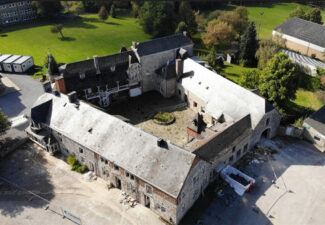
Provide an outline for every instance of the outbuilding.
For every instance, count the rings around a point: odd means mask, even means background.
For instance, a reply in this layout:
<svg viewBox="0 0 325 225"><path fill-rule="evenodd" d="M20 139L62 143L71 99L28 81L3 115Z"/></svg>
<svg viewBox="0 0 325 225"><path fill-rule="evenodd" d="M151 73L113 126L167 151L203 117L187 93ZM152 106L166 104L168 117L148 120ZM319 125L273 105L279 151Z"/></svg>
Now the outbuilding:
<svg viewBox="0 0 325 225"><path fill-rule="evenodd" d="M17 60L13 63L13 67L14 71L18 73L22 73L26 71L31 68L34 64L34 61L32 56L23 56Z"/></svg>
<svg viewBox="0 0 325 225"><path fill-rule="evenodd" d="M8 58L12 56L13 55L7 54L3 54L5 55L1 55L0 58L0 71L3 71L3 65L2 65L4 61L8 59Z"/></svg>
<svg viewBox="0 0 325 225"><path fill-rule="evenodd" d="M12 66L15 61L22 57L21 55L14 55L4 61L2 64L3 68L4 71L9 72L13 72L13 66Z"/></svg>

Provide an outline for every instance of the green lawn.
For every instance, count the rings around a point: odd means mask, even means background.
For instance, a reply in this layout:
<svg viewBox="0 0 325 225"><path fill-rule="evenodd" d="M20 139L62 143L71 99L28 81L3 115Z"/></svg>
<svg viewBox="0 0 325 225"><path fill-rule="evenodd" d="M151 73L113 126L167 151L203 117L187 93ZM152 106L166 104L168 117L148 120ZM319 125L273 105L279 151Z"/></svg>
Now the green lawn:
<svg viewBox="0 0 325 225"><path fill-rule="evenodd" d="M302 4L292 3L278 3L270 4L272 3L268 4L262 4L265 6L247 6L247 7L249 14L249 18L251 21L255 21L257 29L258 30L260 22L260 12L264 12L264 15L262 16L261 31L260 37L261 39L270 38L272 34L273 29L278 26L284 22L289 18L289 14L299 5L306 8L310 8L308 6L300 5ZM325 11L323 10L322 11L322 12L323 22L325 18Z"/></svg>
<svg viewBox="0 0 325 225"><path fill-rule="evenodd" d="M323 103L319 100L314 92L309 91L301 89L298 89L296 99L294 102L295 103L298 105L316 110L317 110L323 106Z"/></svg>
<svg viewBox="0 0 325 225"><path fill-rule="evenodd" d="M228 79L229 79L237 83L239 82L240 77L244 71L247 71L253 69L251 68L243 67L239 65L233 64L231 64L225 63L225 67L223 71Z"/></svg>
<svg viewBox="0 0 325 225"><path fill-rule="evenodd" d="M53 54L58 62L63 62L67 63L85 59L96 55L100 56L119 52L121 46L124 45L127 47L131 46L132 41L143 41L151 39L150 35L146 34L137 22L135 18L129 17L109 18L107 23L100 22L97 15L86 15L78 19L65 20L61 22L64 26L63 33L66 38L62 41L59 37L59 34L52 34L50 31L50 23L42 21L31 22L30 24L17 25L10 28L13 31L5 30L0 34L6 34L7 36L0 36L1 53L17 54L24 55L31 55L35 58L35 63L39 65L43 63L46 53L50 50Z"/></svg>

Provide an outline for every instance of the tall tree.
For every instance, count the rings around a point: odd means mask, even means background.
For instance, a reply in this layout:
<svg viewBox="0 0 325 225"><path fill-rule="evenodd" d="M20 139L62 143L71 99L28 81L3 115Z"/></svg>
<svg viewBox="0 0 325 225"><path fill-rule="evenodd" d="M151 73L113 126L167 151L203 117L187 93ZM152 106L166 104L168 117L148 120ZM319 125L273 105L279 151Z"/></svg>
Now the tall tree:
<svg viewBox="0 0 325 225"><path fill-rule="evenodd" d="M275 104L277 107L282 108L292 99L295 99L298 86L298 76L295 65L292 63L287 54L283 53L278 53L270 60L266 68L262 72L260 79L260 83L259 87L262 95Z"/></svg>
<svg viewBox="0 0 325 225"><path fill-rule="evenodd" d="M259 43L257 39L255 24L254 22L251 22L250 26L247 28L244 34L241 39L240 46L240 59L244 66L253 66L257 65L256 52L259 46Z"/></svg>
<svg viewBox="0 0 325 225"><path fill-rule="evenodd" d="M322 24L322 18L320 9L316 8L314 8L310 9L307 13L307 16L305 17L307 17L309 21L320 24Z"/></svg>
<svg viewBox="0 0 325 225"><path fill-rule="evenodd" d="M62 33L63 27L63 25L61 24L56 24L52 26L51 27L50 29L52 33L60 33L61 37L64 38L63 31Z"/></svg>
<svg viewBox="0 0 325 225"><path fill-rule="evenodd" d="M307 20L306 13L305 9L300 6L298 7L292 12L291 12L289 16L292 18L292 17L296 17Z"/></svg>
<svg viewBox="0 0 325 225"><path fill-rule="evenodd" d="M63 8L60 2L61 1L33 1L34 8L35 7L36 7L38 15L45 18L52 18L57 14L61 12Z"/></svg>
<svg viewBox="0 0 325 225"><path fill-rule="evenodd" d="M203 41L205 45L211 48L215 48L217 45L230 43L234 38L234 32L231 26L224 22L221 22L217 20L213 20L208 23L206 30L206 31L203 35Z"/></svg>
<svg viewBox="0 0 325 225"><path fill-rule="evenodd" d="M196 31L198 26L195 19L195 15L193 10L191 7L190 3L187 1L182 1L180 4L178 12L179 20L185 22L186 26L187 26L187 30L190 34L194 34Z"/></svg>
<svg viewBox="0 0 325 225"><path fill-rule="evenodd" d="M248 12L246 8L244 7L239 7L234 10L235 11L226 12L222 12L218 18L218 20L224 22L233 27L234 31L235 31L239 34L241 34L245 31L249 24L248 16Z"/></svg>
<svg viewBox="0 0 325 225"><path fill-rule="evenodd" d="M106 19L107 21L109 14L108 16L108 12L105 7L106 6L102 6L99 11L98 14L99 18L104 22Z"/></svg>
<svg viewBox="0 0 325 225"><path fill-rule="evenodd" d="M174 33L176 24L175 25L174 3L170 1L160 1L154 2L150 1L146 1L141 8L139 18L140 23L143 27L146 32L156 37L162 36Z"/></svg>
<svg viewBox="0 0 325 225"><path fill-rule="evenodd" d="M115 6L113 3L110 9L110 14L112 18L116 18L116 11Z"/></svg>
<svg viewBox="0 0 325 225"><path fill-rule="evenodd" d="M5 134L7 130L9 130L11 126L11 122L6 115L2 112L1 108L0 107L0 136Z"/></svg>

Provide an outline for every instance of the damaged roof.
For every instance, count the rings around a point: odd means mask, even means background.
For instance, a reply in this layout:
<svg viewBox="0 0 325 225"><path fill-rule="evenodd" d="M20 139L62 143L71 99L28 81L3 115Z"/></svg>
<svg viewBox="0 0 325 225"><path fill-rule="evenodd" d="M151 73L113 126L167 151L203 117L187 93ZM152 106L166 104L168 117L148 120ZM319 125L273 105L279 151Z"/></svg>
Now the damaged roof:
<svg viewBox="0 0 325 225"><path fill-rule="evenodd" d="M95 152L124 169L175 198L178 196L194 161L195 155L168 142L168 149L158 147L157 142L159 138L148 133L134 126L124 122L112 116L94 108L87 104L81 101L79 107L69 101L67 96L62 94L58 97L51 94L45 93L36 102L34 108L36 108L52 100L47 116L46 124L51 128L59 132L78 143L86 148Z"/></svg>
<svg viewBox="0 0 325 225"><path fill-rule="evenodd" d="M325 47L325 27L322 25L312 22L295 17L293 17L284 23L274 29L274 30L287 35L309 42L322 47Z"/></svg>
<svg viewBox="0 0 325 225"><path fill-rule="evenodd" d="M138 43L136 50L139 56L150 55L159 52L167 51L168 50L180 48L183 46L189 45L193 45L193 43L190 38L185 35L181 33L177 34L167 36L160 38L155 39L148 41Z"/></svg>
<svg viewBox="0 0 325 225"><path fill-rule="evenodd" d="M325 135L325 105L317 111L315 112L306 119L305 122L306 123L310 126L314 128L316 130L323 135Z"/></svg>
<svg viewBox="0 0 325 225"><path fill-rule="evenodd" d="M189 90L199 98L207 103L206 108L208 112L212 115L216 114L217 115L225 114L234 120L238 120L250 114L253 128L257 125L267 111L270 110L265 99L238 85L197 63L189 58L184 61L184 74L191 74L185 77L180 82L185 89Z"/></svg>

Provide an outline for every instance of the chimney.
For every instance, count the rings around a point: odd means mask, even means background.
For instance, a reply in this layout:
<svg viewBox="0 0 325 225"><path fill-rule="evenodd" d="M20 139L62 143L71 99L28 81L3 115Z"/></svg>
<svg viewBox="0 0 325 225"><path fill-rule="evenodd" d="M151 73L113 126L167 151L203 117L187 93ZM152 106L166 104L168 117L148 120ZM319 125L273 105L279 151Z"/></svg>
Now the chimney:
<svg viewBox="0 0 325 225"><path fill-rule="evenodd" d="M73 92L68 93L68 98L70 103L76 103L77 99L77 94L74 90Z"/></svg>
<svg viewBox="0 0 325 225"><path fill-rule="evenodd" d="M184 63L182 59L176 59L176 69L177 79L178 79L183 75Z"/></svg>
<svg viewBox="0 0 325 225"><path fill-rule="evenodd" d="M46 81L42 83L44 91L48 93L51 93L52 91L51 82L50 81Z"/></svg>
<svg viewBox="0 0 325 225"><path fill-rule="evenodd" d="M98 59L98 56L95 56L93 57L94 61L94 66L96 70L96 73L97 75L101 73L100 71Z"/></svg>
<svg viewBox="0 0 325 225"><path fill-rule="evenodd" d="M67 92L65 82L63 77L61 77L63 76L59 77L55 80L56 88L59 92L66 94Z"/></svg>

